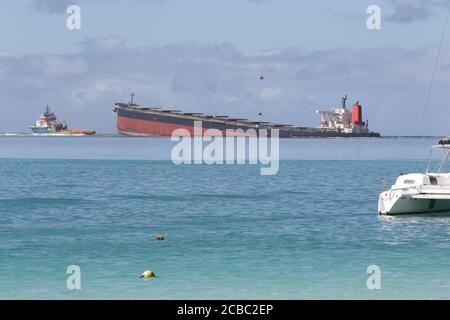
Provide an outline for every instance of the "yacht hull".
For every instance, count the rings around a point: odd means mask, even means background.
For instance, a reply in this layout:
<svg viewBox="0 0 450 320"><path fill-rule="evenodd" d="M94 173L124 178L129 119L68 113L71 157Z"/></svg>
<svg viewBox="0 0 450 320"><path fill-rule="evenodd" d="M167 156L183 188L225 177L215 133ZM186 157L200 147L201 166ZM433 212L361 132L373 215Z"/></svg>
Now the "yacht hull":
<svg viewBox="0 0 450 320"><path fill-rule="evenodd" d="M391 199L383 197L383 193L379 196L378 206L378 210L379 214L384 215L392 215L413 214L426 213L439 212L443 212L450 211L450 199L419 199L412 197L408 195L404 196L395 197Z"/></svg>

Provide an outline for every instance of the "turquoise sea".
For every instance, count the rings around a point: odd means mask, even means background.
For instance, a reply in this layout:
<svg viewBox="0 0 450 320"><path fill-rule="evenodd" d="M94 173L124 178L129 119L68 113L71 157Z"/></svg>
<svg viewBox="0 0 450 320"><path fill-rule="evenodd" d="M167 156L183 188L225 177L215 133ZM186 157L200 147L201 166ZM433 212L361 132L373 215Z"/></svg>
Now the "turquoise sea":
<svg viewBox="0 0 450 320"><path fill-rule="evenodd" d="M450 299L450 214L418 215L399 217L378 217L377 198L385 183L390 186L401 172L424 171L428 148L437 138L333 139L299 139L282 141L280 170L276 176L261 176L256 165L174 165L169 159L172 143L168 139L134 138L112 136L84 137L0 137L0 299L349 299ZM81 290L67 290L66 285L68 265L78 265L81 270ZM368 265L378 265L381 270L381 290L369 290L366 286ZM145 270L153 270L157 277L146 281L138 277ZM152 240L157 232L167 237L164 241Z"/></svg>

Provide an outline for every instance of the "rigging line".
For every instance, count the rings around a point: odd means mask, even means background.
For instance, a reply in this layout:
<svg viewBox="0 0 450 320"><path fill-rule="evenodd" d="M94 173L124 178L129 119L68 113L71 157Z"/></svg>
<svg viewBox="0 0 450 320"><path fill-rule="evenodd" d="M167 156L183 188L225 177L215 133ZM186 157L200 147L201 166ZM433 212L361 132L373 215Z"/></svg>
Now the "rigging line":
<svg viewBox="0 0 450 320"><path fill-rule="evenodd" d="M450 16L450 4L449 6L444 26L444 28L441 35L440 43L436 57L436 59L434 65L432 76L429 87L427 93L426 99L425 106L423 110L421 121L419 129L419 136L423 135L422 134L423 126L425 117L429 107L429 104L432 90L438 65L444 41Z"/></svg>

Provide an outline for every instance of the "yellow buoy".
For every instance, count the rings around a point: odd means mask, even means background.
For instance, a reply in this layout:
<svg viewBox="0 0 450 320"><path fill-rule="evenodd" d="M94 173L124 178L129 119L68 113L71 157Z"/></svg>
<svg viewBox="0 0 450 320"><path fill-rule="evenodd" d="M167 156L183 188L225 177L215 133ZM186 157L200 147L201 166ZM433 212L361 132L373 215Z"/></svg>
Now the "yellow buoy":
<svg viewBox="0 0 450 320"><path fill-rule="evenodd" d="M145 278L143 279L155 277L155 273L153 271L147 270L145 271L144 271L140 277L141 278Z"/></svg>

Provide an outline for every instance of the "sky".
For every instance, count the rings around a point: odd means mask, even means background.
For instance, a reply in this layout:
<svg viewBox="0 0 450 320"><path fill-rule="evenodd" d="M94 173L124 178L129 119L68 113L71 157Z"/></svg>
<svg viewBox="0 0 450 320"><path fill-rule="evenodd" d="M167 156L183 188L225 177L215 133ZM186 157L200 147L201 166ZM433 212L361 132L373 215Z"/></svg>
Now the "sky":
<svg viewBox="0 0 450 320"><path fill-rule="evenodd" d="M265 121L316 127L320 120L315 111L339 105L341 96L348 94L350 102L360 101L363 106L363 118L369 120L370 128L385 135L450 135L450 30L446 31L428 104L427 97L450 3L446 0L345 0L339 1L247 0L2 0L0 6L0 92L1 102L0 132L27 132L47 103L60 119L65 119L71 127L94 129L100 132L115 132L115 115L112 110L114 102L127 102L134 91L137 104L156 105L186 111L253 119L261 112ZM77 4L81 10L81 30L71 30L66 27L67 6ZM381 8L381 30L368 30L366 23L369 15L366 11L371 4Z"/></svg>

